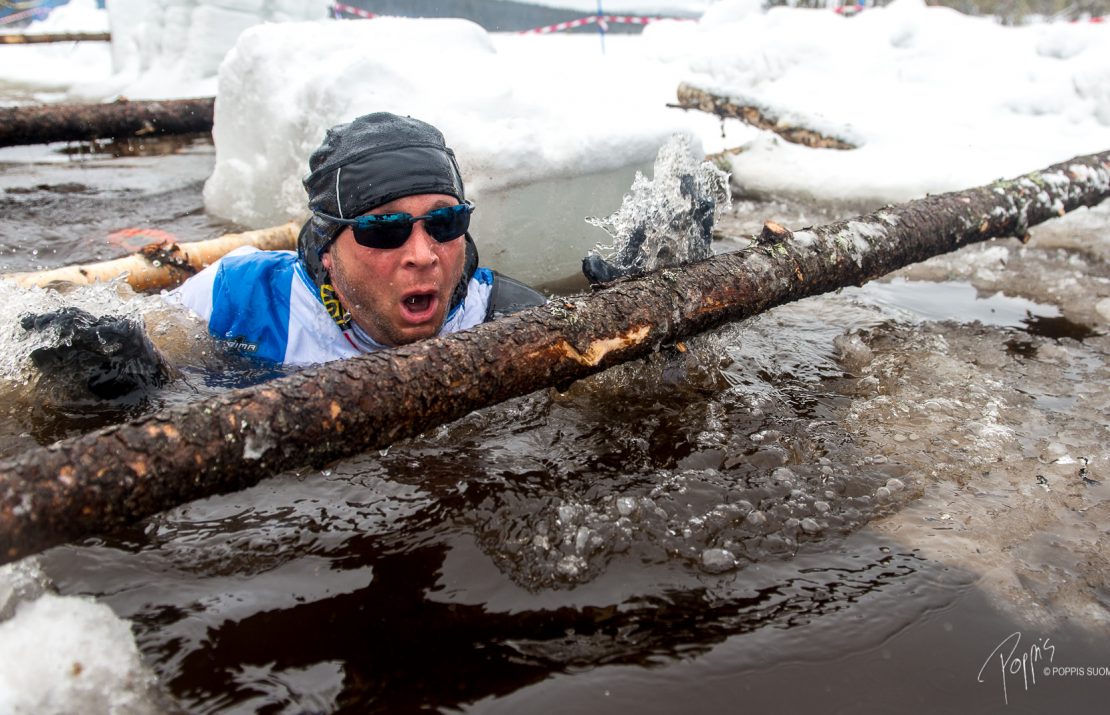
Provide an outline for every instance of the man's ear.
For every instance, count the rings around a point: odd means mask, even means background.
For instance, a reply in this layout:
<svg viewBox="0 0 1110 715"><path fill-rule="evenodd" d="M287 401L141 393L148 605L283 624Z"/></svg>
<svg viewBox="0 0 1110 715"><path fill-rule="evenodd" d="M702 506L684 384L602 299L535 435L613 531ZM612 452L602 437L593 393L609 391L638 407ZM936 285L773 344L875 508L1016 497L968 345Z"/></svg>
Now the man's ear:
<svg viewBox="0 0 1110 715"><path fill-rule="evenodd" d="M333 267L332 263L333 263L331 254L330 250L321 255L321 262L324 268L330 273L331 273Z"/></svg>

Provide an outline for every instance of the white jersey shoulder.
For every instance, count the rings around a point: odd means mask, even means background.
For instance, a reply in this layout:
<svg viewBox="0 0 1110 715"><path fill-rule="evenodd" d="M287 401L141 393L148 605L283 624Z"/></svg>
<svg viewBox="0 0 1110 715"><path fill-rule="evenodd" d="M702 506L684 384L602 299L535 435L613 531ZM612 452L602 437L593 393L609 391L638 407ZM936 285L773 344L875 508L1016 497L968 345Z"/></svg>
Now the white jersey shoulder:
<svg viewBox="0 0 1110 715"><path fill-rule="evenodd" d="M359 339L353 340L351 332L346 335L328 314L314 284L293 251L261 251L252 247L242 247L231 252L166 295L167 299L188 308L207 321L210 334L228 344L236 352L274 363L301 365L327 362L382 348L359 331L353 331ZM466 299L451 312L440 331L440 335L476 326L486 319L494 274L486 268L478 268L470 279Z"/></svg>

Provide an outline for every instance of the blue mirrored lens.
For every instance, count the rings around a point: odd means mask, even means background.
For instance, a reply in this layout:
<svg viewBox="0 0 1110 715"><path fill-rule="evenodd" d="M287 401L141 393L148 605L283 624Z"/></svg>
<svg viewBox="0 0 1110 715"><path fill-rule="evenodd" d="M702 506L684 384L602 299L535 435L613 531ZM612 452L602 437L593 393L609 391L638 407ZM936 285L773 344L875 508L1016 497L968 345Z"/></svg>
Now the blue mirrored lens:
<svg viewBox="0 0 1110 715"><path fill-rule="evenodd" d="M362 216L357 219L353 227L353 232L356 242L365 247L384 249L398 248L403 245L411 234L412 226L418 221L424 220L426 232L439 242L446 242L462 236L468 229L470 216L474 207L469 203L435 209L423 216L414 217L406 213L398 213Z"/></svg>

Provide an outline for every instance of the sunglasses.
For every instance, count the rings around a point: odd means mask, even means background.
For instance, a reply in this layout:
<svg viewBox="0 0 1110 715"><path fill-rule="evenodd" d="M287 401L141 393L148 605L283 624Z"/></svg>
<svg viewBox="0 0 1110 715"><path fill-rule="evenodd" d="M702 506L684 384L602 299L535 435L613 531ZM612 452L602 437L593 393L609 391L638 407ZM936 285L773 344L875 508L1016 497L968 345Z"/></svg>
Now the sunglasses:
<svg viewBox="0 0 1110 715"><path fill-rule="evenodd" d="M424 230L439 243L445 243L461 237L469 229L470 215L476 208L469 200L457 205L435 209L422 216L413 216L407 213L370 214L351 219L344 219L317 212L324 219L352 227L353 238L360 246L379 249L395 249L403 246L410 236L413 227L417 221L424 221Z"/></svg>

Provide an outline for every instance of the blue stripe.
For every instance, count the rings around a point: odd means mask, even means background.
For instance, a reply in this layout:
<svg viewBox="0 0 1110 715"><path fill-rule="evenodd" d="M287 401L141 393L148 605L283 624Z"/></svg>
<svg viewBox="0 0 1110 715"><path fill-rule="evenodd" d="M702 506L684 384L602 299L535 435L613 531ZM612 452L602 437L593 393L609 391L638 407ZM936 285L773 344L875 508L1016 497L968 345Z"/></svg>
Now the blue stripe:
<svg viewBox="0 0 1110 715"><path fill-rule="evenodd" d="M285 252L259 251L243 255L224 258L221 262L213 287L213 310L209 322L209 332L218 339L230 342L232 350L256 358L276 363L284 362L288 339L290 308L290 296L297 258L295 254Z"/></svg>
<svg viewBox="0 0 1110 715"><path fill-rule="evenodd" d="M476 280L481 284L486 285L492 285L494 279L494 275L491 269L480 267L473 272L471 279ZM461 310L466 302L466 298L462 302L452 307L444 320L446 322L451 320L459 310ZM470 299L468 294L467 299Z"/></svg>

